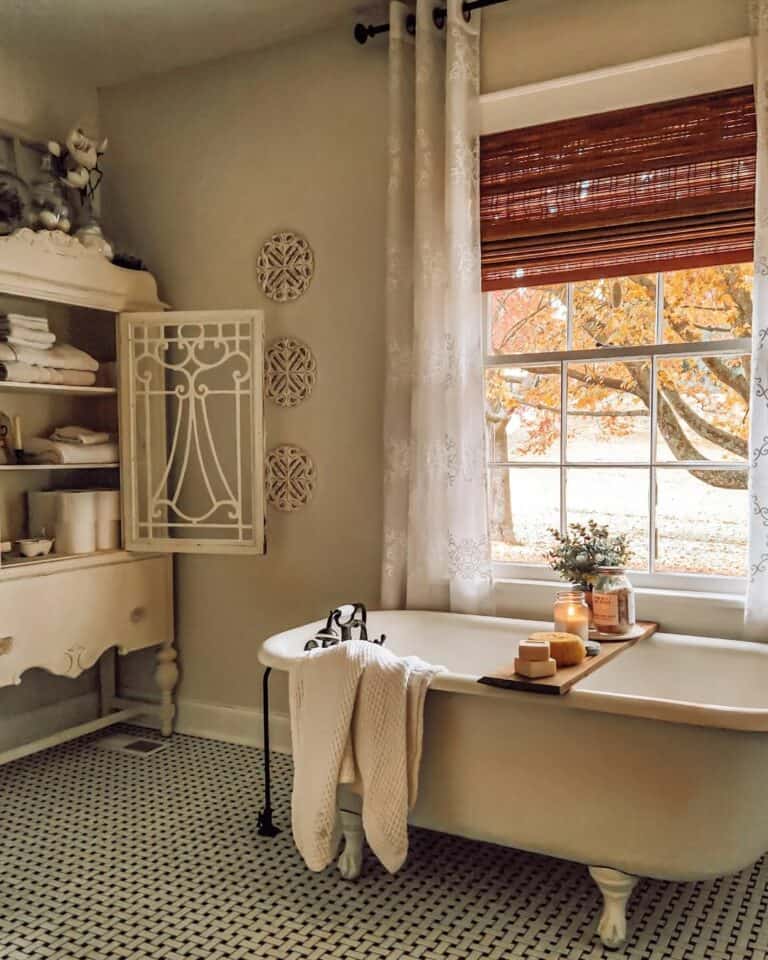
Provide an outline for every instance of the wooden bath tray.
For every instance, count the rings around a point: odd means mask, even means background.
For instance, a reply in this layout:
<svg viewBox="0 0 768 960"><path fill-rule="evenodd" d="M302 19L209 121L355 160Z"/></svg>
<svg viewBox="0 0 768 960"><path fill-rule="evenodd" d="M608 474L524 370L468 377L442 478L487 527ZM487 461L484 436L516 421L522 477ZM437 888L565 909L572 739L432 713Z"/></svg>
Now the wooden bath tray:
<svg viewBox="0 0 768 960"><path fill-rule="evenodd" d="M508 674L502 671L495 675L481 677L478 682L488 685L514 690L552 695L562 695L568 692L573 685L634 644L653 635L658 628L658 624L650 622L639 622L638 626L643 628L636 636L616 642L601 641L601 652L596 656L587 658L577 666L561 668L551 677L536 679L521 677L512 672Z"/></svg>

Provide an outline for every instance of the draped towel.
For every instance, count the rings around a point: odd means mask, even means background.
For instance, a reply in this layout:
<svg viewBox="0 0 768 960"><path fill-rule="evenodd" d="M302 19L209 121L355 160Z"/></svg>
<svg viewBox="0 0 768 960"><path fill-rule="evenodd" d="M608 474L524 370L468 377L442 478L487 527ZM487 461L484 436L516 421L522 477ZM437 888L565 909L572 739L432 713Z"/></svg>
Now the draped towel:
<svg viewBox="0 0 768 960"><path fill-rule="evenodd" d="M292 798L292 824L295 843L310 870L322 871L337 853L338 833L336 801L338 784L349 783L362 798L362 824L370 848L390 873L398 871L408 852L407 817L417 798L418 777L422 748L423 710L427 689L438 670L415 657L401 658L371 642L352 640L330 648L309 651L290 672L290 709L295 773Z"/></svg>

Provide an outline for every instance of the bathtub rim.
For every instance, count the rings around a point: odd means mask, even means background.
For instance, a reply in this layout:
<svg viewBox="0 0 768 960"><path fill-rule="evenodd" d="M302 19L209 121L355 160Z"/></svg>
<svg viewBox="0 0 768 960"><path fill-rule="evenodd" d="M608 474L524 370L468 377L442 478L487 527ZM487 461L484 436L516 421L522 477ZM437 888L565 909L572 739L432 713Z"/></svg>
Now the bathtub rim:
<svg viewBox="0 0 768 960"><path fill-rule="evenodd" d="M768 701L765 708L704 704L689 701L602 690L581 689L583 684L595 681L596 672L574 685L568 693L556 697L521 691L507 690L478 683L479 675L446 672L437 674L431 685L430 691L482 696L506 701L513 695L515 703L525 702L605 713L671 723L755 733L768 733ZM284 651L285 642L309 636L325 625L325 619L298 626L272 635L259 647L258 658L262 666L287 672L299 658ZM721 647L726 644L730 650L766 648L765 644L740 640L736 641L674 634L660 632L654 635L654 640L693 645L700 641L703 647ZM551 629L551 625L545 622L503 617L490 617L440 612L439 616L500 621L507 625L523 625L535 629ZM434 611L407 611L378 610L370 612L388 615L425 613L435 615ZM631 656L633 647L619 653L622 658Z"/></svg>

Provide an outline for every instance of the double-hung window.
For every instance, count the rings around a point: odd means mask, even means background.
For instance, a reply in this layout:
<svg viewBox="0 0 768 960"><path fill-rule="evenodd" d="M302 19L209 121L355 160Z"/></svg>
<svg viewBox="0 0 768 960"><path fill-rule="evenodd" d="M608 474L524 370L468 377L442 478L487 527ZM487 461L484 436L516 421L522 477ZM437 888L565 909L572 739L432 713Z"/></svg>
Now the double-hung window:
<svg viewBox="0 0 768 960"><path fill-rule="evenodd" d="M551 529L593 519L629 536L637 581L660 585L737 587L746 569L748 453L754 167L754 117L751 90L743 89L494 135L483 139L481 192L486 328L486 413L491 537L495 561L515 575L540 576L551 541Z"/></svg>

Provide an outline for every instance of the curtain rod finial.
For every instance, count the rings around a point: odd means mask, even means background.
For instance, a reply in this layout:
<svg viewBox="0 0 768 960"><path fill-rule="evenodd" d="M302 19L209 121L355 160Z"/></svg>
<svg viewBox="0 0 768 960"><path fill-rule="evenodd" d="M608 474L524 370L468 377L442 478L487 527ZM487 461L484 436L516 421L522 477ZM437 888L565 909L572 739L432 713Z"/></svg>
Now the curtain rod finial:
<svg viewBox="0 0 768 960"><path fill-rule="evenodd" d="M369 37L369 28L362 23L356 23L354 27L354 38L361 45L366 43Z"/></svg>

